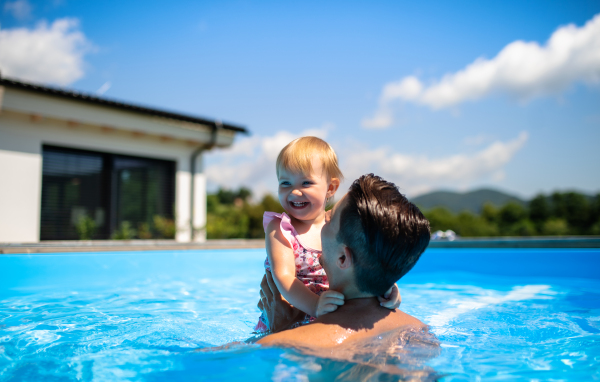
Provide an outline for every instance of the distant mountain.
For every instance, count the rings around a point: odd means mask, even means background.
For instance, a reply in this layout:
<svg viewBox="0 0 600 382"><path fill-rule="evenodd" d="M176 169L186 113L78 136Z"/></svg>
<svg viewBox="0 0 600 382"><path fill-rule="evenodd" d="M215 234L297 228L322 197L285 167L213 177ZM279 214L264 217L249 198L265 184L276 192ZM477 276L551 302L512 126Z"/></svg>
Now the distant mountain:
<svg viewBox="0 0 600 382"><path fill-rule="evenodd" d="M464 193L448 191L437 191L419 196L411 199L411 201L421 208L426 210L437 207L444 207L454 213L458 213L466 210L473 213L480 213L483 205L488 202L498 207L502 206L511 201L524 205L528 203L515 196L491 189L481 189Z"/></svg>

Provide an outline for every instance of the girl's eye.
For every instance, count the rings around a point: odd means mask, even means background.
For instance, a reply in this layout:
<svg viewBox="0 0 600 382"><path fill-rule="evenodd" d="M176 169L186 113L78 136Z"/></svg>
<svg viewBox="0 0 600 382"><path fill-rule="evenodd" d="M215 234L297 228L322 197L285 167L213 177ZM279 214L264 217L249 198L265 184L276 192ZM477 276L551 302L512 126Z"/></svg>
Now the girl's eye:
<svg viewBox="0 0 600 382"><path fill-rule="evenodd" d="M310 185L313 183L309 181L305 181L304 183L303 181L303 185L308 186L306 185Z"/></svg>
<svg viewBox="0 0 600 382"><path fill-rule="evenodd" d="M283 182L279 184L282 186L288 186L290 183L286 181L287 182Z"/></svg>

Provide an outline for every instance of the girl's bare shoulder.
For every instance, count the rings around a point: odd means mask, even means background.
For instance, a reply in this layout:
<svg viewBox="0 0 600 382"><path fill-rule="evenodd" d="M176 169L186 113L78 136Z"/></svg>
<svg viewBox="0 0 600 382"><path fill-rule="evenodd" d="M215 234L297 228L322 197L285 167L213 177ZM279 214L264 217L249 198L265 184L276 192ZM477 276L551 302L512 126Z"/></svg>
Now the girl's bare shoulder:
<svg viewBox="0 0 600 382"><path fill-rule="evenodd" d="M267 250L276 248L281 249L285 248L290 249L292 248L290 243L286 236L282 231L281 224L281 218L275 218L267 224L265 231L265 242Z"/></svg>

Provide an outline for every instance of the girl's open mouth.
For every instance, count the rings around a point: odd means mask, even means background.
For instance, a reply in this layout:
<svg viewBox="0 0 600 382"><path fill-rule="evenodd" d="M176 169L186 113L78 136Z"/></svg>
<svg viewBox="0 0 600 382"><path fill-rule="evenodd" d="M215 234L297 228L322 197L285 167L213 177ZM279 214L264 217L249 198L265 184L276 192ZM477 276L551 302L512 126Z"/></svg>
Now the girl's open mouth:
<svg viewBox="0 0 600 382"><path fill-rule="evenodd" d="M306 207L310 203L306 202L289 202L289 204L293 207L291 208L297 209L301 209Z"/></svg>

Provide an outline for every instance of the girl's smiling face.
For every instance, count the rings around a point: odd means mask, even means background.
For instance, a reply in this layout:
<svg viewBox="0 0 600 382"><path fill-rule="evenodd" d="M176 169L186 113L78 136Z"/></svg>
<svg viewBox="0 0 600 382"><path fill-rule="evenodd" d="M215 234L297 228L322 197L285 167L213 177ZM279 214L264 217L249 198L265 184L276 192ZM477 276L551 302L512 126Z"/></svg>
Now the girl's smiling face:
<svg viewBox="0 0 600 382"><path fill-rule="evenodd" d="M280 203L287 213L299 220L314 220L324 216L327 198L332 197L339 186L339 180L336 178L329 179L319 159L315 158L312 161L312 170L310 174L294 172L284 168L279 168L279 189L278 193Z"/></svg>

